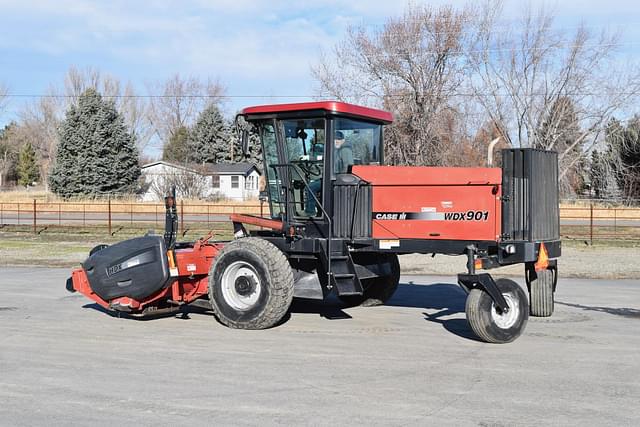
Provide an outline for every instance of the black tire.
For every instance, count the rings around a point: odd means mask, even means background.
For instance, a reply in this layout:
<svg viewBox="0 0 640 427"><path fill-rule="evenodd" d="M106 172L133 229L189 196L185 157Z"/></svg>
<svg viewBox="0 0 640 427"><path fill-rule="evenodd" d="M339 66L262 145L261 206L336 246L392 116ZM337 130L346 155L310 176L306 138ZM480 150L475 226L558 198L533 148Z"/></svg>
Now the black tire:
<svg viewBox="0 0 640 427"><path fill-rule="evenodd" d="M524 330L528 320L528 303L526 295L522 288L512 280L506 279L497 279L496 284L507 301L510 308L509 312L503 317L496 312L492 299L486 291L477 288L470 291L466 301L466 313L468 321L472 329L479 338L486 342L493 343L506 343L514 341Z"/></svg>
<svg viewBox="0 0 640 427"><path fill-rule="evenodd" d="M527 286L529 290L530 304L530 315L534 317L550 317L554 311L554 294L555 282L557 275L556 271L551 269L547 269L536 272L532 267L525 268L525 275Z"/></svg>
<svg viewBox="0 0 640 427"><path fill-rule="evenodd" d="M209 297L213 312L219 321L230 328L243 329L265 329L276 325L285 315L290 307L293 296L293 272L285 255L274 244L262 239L249 237L240 239L227 243L217 256L209 274Z"/></svg>
<svg viewBox="0 0 640 427"><path fill-rule="evenodd" d="M385 269L387 274L375 278L362 280L362 284L364 289L363 295L342 296L338 297L347 305L351 307L358 306L369 307L382 305L391 298L397 289L400 277L400 265L396 254L382 253L365 253L361 254L356 253L352 254L355 263L362 265L380 264Z"/></svg>

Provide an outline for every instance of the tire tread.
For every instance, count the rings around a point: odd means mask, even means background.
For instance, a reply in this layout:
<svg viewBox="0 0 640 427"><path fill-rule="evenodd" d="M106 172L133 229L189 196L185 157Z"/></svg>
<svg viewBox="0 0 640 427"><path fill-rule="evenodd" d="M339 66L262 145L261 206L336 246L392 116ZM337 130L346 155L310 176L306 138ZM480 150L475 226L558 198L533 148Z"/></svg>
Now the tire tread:
<svg viewBox="0 0 640 427"><path fill-rule="evenodd" d="M212 275L217 263L212 264L209 283L209 295L213 312L220 322L231 328L238 329L265 329L273 326L279 322L287 312L292 302L294 290L293 285L293 273L288 260L282 251L266 240L254 237L248 237L235 240L225 245L218 255L217 259L226 253L239 248L252 251L262 259L268 267L271 282L264 285L269 286L270 298L264 311L256 318L248 322L239 322L225 317L216 306L212 291Z"/></svg>
<svg viewBox="0 0 640 427"><path fill-rule="evenodd" d="M553 290L554 274L552 270L543 270L537 272L537 278L534 280L530 280L529 286L530 300L530 315L536 317L548 317L552 315L554 310L554 294Z"/></svg>

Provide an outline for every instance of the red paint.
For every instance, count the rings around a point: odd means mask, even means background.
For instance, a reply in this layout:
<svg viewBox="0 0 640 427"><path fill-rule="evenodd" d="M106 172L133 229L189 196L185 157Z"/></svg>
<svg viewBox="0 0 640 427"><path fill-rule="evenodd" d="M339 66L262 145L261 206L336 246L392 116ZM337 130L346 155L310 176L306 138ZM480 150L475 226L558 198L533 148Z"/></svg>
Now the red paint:
<svg viewBox="0 0 640 427"><path fill-rule="evenodd" d="M269 228L275 231L282 231L284 227L283 221L274 220L255 216L251 215L241 214L231 214L229 217L232 222L236 222L244 224L248 224L262 227Z"/></svg>
<svg viewBox="0 0 640 427"><path fill-rule="evenodd" d="M404 186L427 185L484 185L491 184L500 185L502 181L502 170L498 168L485 168L447 167L431 167L399 166L353 165L352 173L374 185L393 185Z"/></svg>
<svg viewBox="0 0 640 427"><path fill-rule="evenodd" d="M265 105L249 107L242 110L242 114L248 115L255 114L265 114L302 111L317 110L322 110L337 113L347 114L388 124L393 122L393 115L386 111L335 101L323 101L319 102L313 102L285 104Z"/></svg>
<svg viewBox="0 0 640 427"><path fill-rule="evenodd" d="M372 184L372 209L374 213L422 213L431 212L439 215L434 219L379 219L373 218L372 236L377 239L422 239L445 240L477 240L498 241L501 228L501 168L458 168L354 166L353 173ZM474 220L446 219L446 214L466 217L469 212L474 212ZM483 217L479 220L475 220L475 212Z"/></svg>
<svg viewBox="0 0 640 427"><path fill-rule="evenodd" d="M128 306L133 314L139 313L149 307L159 306L159 308L165 307L167 300L189 303L208 294L208 276L211 264L224 245L219 243L207 243L205 238L195 243L193 248L179 249L175 251L175 257L178 270L178 277L169 278L170 285L160 290L141 301L126 297L122 297L109 301L105 301L92 291L85 272L80 268L72 271L72 280L74 289L97 303L101 306L108 309L115 305Z"/></svg>

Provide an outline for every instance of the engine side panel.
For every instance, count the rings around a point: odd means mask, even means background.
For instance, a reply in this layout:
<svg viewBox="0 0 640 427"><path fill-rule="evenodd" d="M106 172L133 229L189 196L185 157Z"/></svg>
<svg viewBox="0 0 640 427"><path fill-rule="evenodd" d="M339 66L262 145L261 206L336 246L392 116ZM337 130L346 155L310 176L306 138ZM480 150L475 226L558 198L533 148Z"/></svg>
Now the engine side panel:
<svg viewBox="0 0 640 427"><path fill-rule="evenodd" d="M364 167L354 167L353 172L372 183L372 237L378 239L475 240L498 241L501 233L501 169L494 168Z"/></svg>

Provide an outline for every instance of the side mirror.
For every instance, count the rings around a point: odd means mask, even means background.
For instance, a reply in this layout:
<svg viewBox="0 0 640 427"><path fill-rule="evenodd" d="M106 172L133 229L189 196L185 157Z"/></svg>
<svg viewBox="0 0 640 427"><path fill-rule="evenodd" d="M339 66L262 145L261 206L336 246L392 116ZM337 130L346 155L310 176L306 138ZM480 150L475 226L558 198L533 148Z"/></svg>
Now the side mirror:
<svg viewBox="0 0 640 427"><path fill-rule="evenodd" d="M250 130L252 125L245 120L243 115L239 114L235 117L234 123L236 130L238 134L241 144L241 148L244 156L247 157L249 154L249 136Z"/></svg>
<svg viewBox="0 0 640 427"><path fill-rule="evenodd" d="M249 130L245 129L241 131L241 142L242 152L246 158L249 154Z"/></svg>

